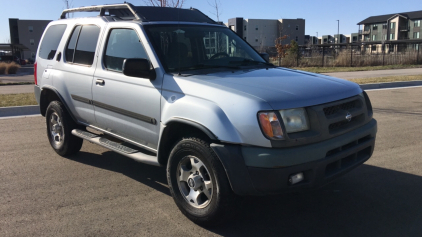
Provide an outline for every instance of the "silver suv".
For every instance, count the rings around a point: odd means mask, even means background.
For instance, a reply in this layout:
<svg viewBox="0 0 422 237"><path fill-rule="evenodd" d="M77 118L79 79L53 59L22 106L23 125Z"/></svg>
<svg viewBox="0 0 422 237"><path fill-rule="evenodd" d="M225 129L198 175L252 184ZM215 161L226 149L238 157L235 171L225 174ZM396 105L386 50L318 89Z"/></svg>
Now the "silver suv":
<svg viewBox="0 0 422 237"><path fill-rule="evenodd" d="M261 55L229 28L218 24L196 9L180 9L153 7L137 7L127 3L70 9L63 11L60 19L49 24L44 33L37 53L35 69L35 93L42 115L46 117L47 134L52 147L61 157L77 153L86 140L146 164L166 167L169 188L177 206L191 220L200 224L214 224L230 216L236 206L238 196L276 194L319 187L364 163L373 153L377 128L368 96L356 83L321 75L277 67L267 62L265 55ZM99 17L65 19L67 13L99 10Z"/></svg>

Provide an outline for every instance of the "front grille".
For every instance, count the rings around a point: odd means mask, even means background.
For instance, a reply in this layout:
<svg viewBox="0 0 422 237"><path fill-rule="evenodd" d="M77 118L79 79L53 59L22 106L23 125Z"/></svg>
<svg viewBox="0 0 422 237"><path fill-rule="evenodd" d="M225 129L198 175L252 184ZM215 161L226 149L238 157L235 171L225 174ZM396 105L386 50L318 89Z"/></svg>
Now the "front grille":
<svg viewBox="0 0 422 237"><path fill-rule="evenodd" d="M364 119L364 115L362 114L358 116L352 118L350 122L349 121L345 119L345 120L333 123L329 125L329 129L330 133L334 133L339 130L344 129L346 129L353 126L358 122Z"/></svg>
<svg viewBox="0 0 422 237"><path fill-rule="evenodd" d="M336 105L327 107L326 106L323 110L326 117L327 117L331 115L335 114L340 111L343 110L350 110L357 107L359 101L357 100L353 100L355 101L352 101Z"/></svg>

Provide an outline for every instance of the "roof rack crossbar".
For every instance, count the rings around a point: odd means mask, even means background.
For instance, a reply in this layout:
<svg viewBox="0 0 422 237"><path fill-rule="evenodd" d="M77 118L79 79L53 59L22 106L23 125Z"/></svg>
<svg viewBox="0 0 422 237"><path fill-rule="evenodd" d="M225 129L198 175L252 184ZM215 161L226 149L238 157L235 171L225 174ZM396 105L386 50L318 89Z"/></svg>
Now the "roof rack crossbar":
<svg viewBox="0 0 422 237"><path fill-rule="evenodd" d="M136 20L145 20L140 17L136 12L133 5L129 3L126 3L122 4L118 4L100 5L83 7L68 9L64 10L61 15L59 19L66 19L66 15L67 13L80 12L100 12L100 16L104 16L105 15L105 11L109 9L127 9L132 13Z"/></svg>

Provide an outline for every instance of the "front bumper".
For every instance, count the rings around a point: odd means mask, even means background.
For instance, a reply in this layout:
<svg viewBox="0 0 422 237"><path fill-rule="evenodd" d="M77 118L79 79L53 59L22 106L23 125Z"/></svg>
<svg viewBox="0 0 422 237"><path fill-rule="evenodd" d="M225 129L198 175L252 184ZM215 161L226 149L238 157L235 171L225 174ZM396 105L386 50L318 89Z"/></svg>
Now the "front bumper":
<svg viewBox="0 0 422 237"><path fill-rule="evenodd" d="M377 127L377 121L373 119L368 123L347 133L331 139L313 144L289 148L274 148L246 147L238 145L212 144L211 146L218 156L223 164L234 192L239 195L257 195L272 194L309 189L321 186L329 182L355 168L370 158L374 150ZM297 184L291 185L288 180L290 176L299 172L303 172L305 179Z"/></svg>

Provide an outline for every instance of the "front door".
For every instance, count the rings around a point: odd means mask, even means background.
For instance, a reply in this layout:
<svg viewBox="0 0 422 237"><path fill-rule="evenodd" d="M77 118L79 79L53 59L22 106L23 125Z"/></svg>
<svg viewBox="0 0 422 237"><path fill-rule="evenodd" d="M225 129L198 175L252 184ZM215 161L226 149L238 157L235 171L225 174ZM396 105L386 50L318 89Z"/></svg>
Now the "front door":
<svg viewBox="0 0 422 237"><path fill-rule="evenodd" d="M97 69L94 75L93 86L93 100L96 122L101 128L113 133L124 137L143 145L146 149L153 150L157 149L160 123L160 95L161 82L158 78L154 80L125 76L122 72L122 67L124 59L129 58L149 58L139 36L142 32L140 31L139 27L135 28L110 28L107 30L106 43L102 50L101 57L97 64Z"/></svg>

